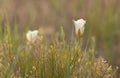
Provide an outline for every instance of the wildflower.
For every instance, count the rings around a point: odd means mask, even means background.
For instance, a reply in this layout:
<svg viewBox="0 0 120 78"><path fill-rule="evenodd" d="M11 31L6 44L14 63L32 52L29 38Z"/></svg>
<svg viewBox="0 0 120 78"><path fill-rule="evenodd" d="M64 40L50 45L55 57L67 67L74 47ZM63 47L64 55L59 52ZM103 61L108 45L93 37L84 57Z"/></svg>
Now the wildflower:
<svg viewBox="0 0 120 78"><path fill-rule="evenodd" d="M28 31L26 35L26 37L28 41L28 42L33 43L38 39L38 35L39 31L37 30L33 30L35 31Z"/></svg>
<svg viewBox="0 0 120 78"><path fill-rule="evenodd" d="M75 27L75 32L78 38L82 37L84 32L84 28L85 30L84 26L86 22L85 20L81 19L80 19L76 21L74 20L73 20Z"/></svg>

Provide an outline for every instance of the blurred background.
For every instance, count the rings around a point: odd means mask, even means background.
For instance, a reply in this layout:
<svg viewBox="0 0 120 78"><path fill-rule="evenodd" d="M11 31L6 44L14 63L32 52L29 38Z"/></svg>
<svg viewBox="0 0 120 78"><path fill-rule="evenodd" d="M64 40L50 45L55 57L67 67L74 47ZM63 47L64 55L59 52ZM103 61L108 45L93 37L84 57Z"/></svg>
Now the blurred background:
<svg viewBox="0 0 120 78"><path fill-rule="evenodd" d="M10 26L14 29L16 27L17 27L20 34L25 33L25 30L28 29L34 30L35 29L40 29L40 32L48 36L54 36L59 30L60 32L60 27L63 26L65 31L66 37L66 38L68 41L71 36L74 26L72 20L76 20L80 18L87 20L85 32L85 38L89 38L94 36L96 40L96 48L97 52L98 52L108 60L115 66L120 66L120 20L120 0L0 0L0 26L4 29L6 23L9 19Z"/></svg>

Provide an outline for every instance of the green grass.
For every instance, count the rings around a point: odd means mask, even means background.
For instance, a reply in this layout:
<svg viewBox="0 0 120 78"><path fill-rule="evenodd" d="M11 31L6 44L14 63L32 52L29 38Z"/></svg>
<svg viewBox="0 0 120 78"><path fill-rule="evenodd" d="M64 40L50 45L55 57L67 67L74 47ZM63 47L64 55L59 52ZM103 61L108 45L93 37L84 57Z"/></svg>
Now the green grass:
<svg viewBox="0 0 120 78"><path fill-rule="evenodd" d="M1 9L0 18L0 26L5 27L7 21L9 20L5 17L8 17L10 22L9 25L13 27L18 27L19 29L17 30L22 31L19 33L23 33L27 29L33 29L37 27L41 27L42 28L51 26L54 32L58 31L59 30L59 26L57 25L63 25L65 28L66 35L67 39L70 39L71 31L73 28L73 24L71 20L75 20L79 18L83 18L88 21L87 22L86 27L86 31L85 35L87 39L87 37L95 36L96 40L96 45L97 51L98 51L107 58L107 60L111 61L112 65L119 66L120 66L119 60L120 60L119 56L120 48L119 50L120 42L120 21L119 23L120 17L120 9L119 11L120 4L119 0L90 0L76 0L72 1L66 0L51 0L45 1L41 0L37 1L31 1L21 0L23 1L18 0L14 1L2 0L0 2L1 6L0 11ZM15 7L17 3L18 5L19 3L18 7ZM53 32L54 33L50 33L53 35L55 33ZM15 37L19 36L20 35L16 35ZM26 39L22 39L23 41ZM1 39L3 36L0 37ZM0 33L0 34L4 35L1 33ZM1 28L0 30L1 32Z"/></svg>
<svg viewBox="0 0 120 78"><path fill-rule="evenodd" d="M32 78L40 76L40 78L77 78L75 77L82 78L104 78L102 77L107 78L106 76L111 76L109 77L115 78L115 74L113 74L117 71L115 70L112 65L112 70L108 70L111 68L111 64L115 66L119 66L119 48L120 44L119 40L120 38L120 34L119 30L120 28L120 24L119 20L120 20L119 0L112 0L108 2L107 2L103 0L90 0L92 1L84 0L77 0L73 1L65 0L58 1L60 0L53 0L45 1L45 5L49 6L47 13L42 13L41 8L34 8L39 6L42 0L35 2L39 4L34 4L34 1L23 2L24 3L26 4L22 5L22 0L20 3L16 1L12 8L11 6L11 2L9 5L3 0L1 11L0 24L0 78L13 78L13 77L17 78L21 77L22 78ZM67 35L65 35L63 30L53 38L51 42L49 44L49 38L43 36L43 40L38 40L38 44L32 45L27 44L27 41L25 37L26 31L26 30L33 29L35 25L36 26L49 26L45 24L50 24L50 26L53 26L57 29L60 28L55 25L61 25L61 24L65 26L66 32ZM86 50L82 49L81 46L83 42L82 40L76 39L73 35L69 42L65 40L66 37L70 38L72 26L71 21L72 23L73 18L77 19L78 17L82 17L87 20L86 28L85 33L86 39L90 45L91 46L84 46L88 48ZM109 60L110 61L105 63L101 57L96 57L97 51L100 51L100 54L104 53L103 54L107 60ZM26 29L23 30L24 34L23 35L18 33L18 29L16 27L21 28L17 26L26 26ZM94 36L96 40L95 44L90 37ZM14 7L17 3L21 4L17 7L19 8ZM25 9L26 10L21 10L22 9L18 7L24 7ZM47 7L42 6L44 10ZM28 6L26 7L27 4L31 4ZM14 29L10 28L13 27L14 25ZM39 14L39 10L41 11ZM21 17L22 19L18 18ZM20 9L21 12L19 12ZM20 24L23 23L23 25ZM23 15L22 17L20 16ZM23 19L26 18L28 19ZM52 23L53 20L53 25ZM40 37L42 36L41 34Z"/></svg>
<svg viewBox="0 0 120 78"><path fill-rule="evenodd" d="M61 32L54 37L51 42L50 44L48 41L49 39L43 35L39 34L40 38L37 42L37 43L32 44L28 44L27 40L23 37L18 34L15 35L12 31L9 25L6 25L6 27L3 34L1 34L0 47L0 78L116 78L116 71L117 69L112 67L104 58L100 57L97 58L95 55L96 55L95 48L94 44L95 45L94 41L90 38L89 42L91 43L91 46L87 48L89 49L82 50L82 39L79 40L79 39L74 38L70 41L69 42L65 40L65 34L63 28L61 28Z"/></svg>

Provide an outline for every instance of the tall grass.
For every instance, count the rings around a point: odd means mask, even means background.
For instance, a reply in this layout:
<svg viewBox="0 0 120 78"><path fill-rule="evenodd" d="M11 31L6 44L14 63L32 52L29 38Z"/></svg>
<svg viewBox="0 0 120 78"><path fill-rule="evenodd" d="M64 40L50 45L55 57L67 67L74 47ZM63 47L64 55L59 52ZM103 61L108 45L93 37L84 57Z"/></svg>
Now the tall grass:
<svg viewBox="0 0 120 78"><path fill-rule="evenodd" d="M19 27L20 33L24 30L26 26L30 26L31 30L32 29L38 26L43 27L49 27L53 28L53 31L57 31L58 27L60 27L56 25L64 25L65 27L66 33L69 35L65 35L68 37L69 40L70 37L72 25L71 20L73 20L73 18L77 18L80 17L84 18L89 21L88 22L86 26L87 30L87 33L91 33L90 36L93 35L96 37L97 50L102 54L114 64L120 66L119 61L120 60L119 56L120 48L119 50L120 44L120 31L119 33L120 25L119 19L120 21L120 11L119 9L120 5L120 1L118 0L71 0L73 1L65 0L39 0L35 1L19 0L10 0L12 1L6 0L1 0L0 3L0 22L2 26L6 26L3 24L6 24L6 20L4 16L5 13L7 13L9 18L10 18L10 25L14 27L14 23ZM50 33L53 34L54 34L54 32Z"/></svg>
<svg viewBox="0 0 120 78"><path fill-rule="evenodd" d="M114 69L104 58L100 57L97 58L95 55L96 54L95 49L94 43L92 39L90 38L91 45L88 49L82 50L82 40L77 39L75 38L69 42L65 41L65 34L63 29L61 29L61 32L54 37L50 45L49 41L48 43L49 38L48 38L43 35L39 34L40 39L36 42L38 43L30 44L21 36L20 37L18 33L16 36L13 32L12 34L12 30L8 24L7 23L4 33L1 37L0 44L0 78L116 78L116 68Z"/></svg>

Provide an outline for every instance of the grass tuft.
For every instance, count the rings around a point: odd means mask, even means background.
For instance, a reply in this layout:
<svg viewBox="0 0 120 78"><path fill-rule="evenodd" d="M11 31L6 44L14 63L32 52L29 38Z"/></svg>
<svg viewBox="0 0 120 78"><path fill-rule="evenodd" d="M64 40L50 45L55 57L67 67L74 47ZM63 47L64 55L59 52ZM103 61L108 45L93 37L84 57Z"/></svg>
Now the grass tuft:
<svg viewBox="0 0 120 78"><path fill-rule="evenodd" d="M65 34L63 28L61 28L61 33L56 36L52 41L52 44L49 44L47 38L46 39L43 35L39 34L39 38L37 41L37 43L31 44L26 44L28 43L27 40L22 40L26 42L24 43L20 43L16 41L21 39L16 38L13 40L12 34L10 28L8 27L7 31L11 34L6 34L3 39L4 40L0 40L0 78L115 78L116 76L116 71L117 69L112 67L105 59L101 57L97 58L95 57L95 53L94 46L93 48L94 43L90 43L93 44L91 47L86 50L82 50L81 47L81 41L77 40L73 40L70 42L65 41Z"/></svg>

